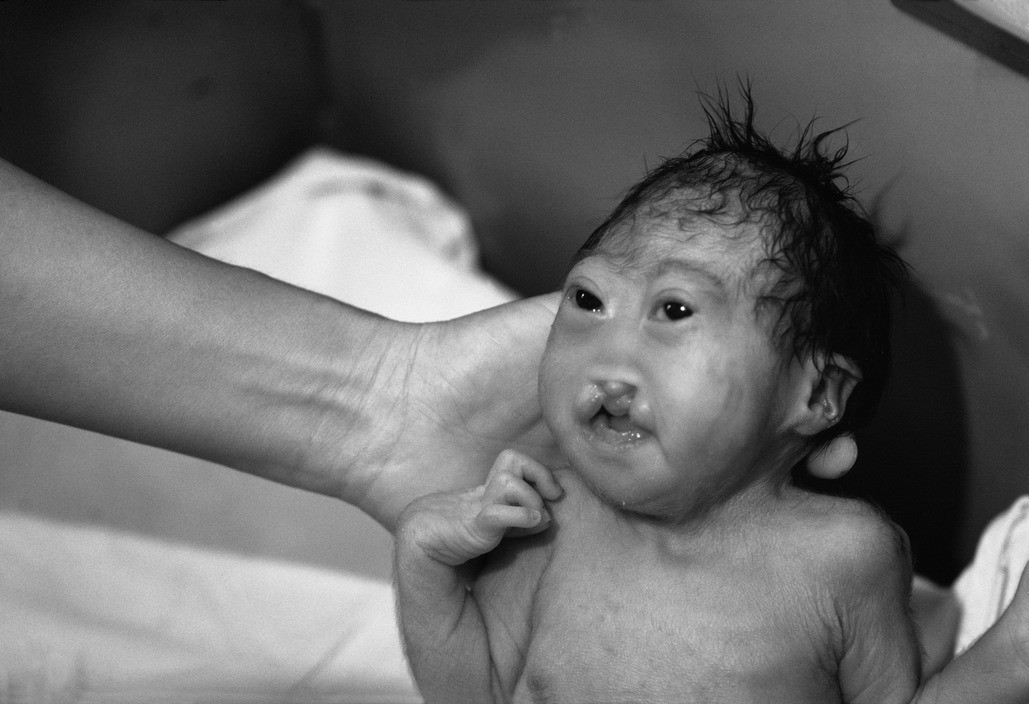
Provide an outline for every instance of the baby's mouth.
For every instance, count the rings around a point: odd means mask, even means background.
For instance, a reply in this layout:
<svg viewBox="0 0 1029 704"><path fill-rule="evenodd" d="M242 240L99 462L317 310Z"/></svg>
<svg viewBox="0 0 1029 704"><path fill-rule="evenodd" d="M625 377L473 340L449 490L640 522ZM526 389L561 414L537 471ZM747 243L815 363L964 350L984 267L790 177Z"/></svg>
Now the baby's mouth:
<svg viewBox="0 0 1029 704"><path fill-rule="evenodd" d="M601 407L589 422L590 429L594 435L607 442L623 446L636 444L643 440L649 433L634 422L629 413L612 413L606 407Z"/></svg>
<svg viewBox="0 0 1029 704"><path fill-rule="evenodd" d="M649 410L646 404L641 405L638 396L630 396L623 394L614 396L606 395L598 384L584 389L576 404L574 413L589 442L608 446L621 450L636 446L644 442L653 435Z"/></svg>

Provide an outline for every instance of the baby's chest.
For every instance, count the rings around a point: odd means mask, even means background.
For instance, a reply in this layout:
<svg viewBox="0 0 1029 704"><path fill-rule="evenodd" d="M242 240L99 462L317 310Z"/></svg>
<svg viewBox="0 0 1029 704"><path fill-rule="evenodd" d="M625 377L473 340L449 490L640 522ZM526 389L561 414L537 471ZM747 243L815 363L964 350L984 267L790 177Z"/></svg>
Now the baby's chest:
<svg viewBox="0 0 1029 704"><path fill-rule="evenodd" d="M576 545L558 542L554 559L541 580L532 608L531 629L525 663L517 690L519 700L542 702L631 702L803 701L814 692L812 701L831 702L836 695L834 663L825 656L831 649L830 638L813 605L806 606L787 588L749 570L746 565L705 564L689 570L666 562L645 551L596 551L586 542Z"/></svg>

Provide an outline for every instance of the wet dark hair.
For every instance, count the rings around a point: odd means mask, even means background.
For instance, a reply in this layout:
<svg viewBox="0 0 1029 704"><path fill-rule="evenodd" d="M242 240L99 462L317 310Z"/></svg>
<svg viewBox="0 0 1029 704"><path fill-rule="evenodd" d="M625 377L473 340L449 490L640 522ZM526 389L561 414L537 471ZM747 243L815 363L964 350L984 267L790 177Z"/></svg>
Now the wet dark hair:
<svg viewBox="0 0 1029 704"><path fill-rule="evenodd" d="M742 119L735 118L727 92L721 88L716 97L701 96L710 133L679 156L665 160L635 185L580 249L576 262L595 250L615 226L636 215L640 208L660 201L663 213L685 217L703 216L723 224L732 217L735 223L756 222L761 228L767 257L761 262L778 272L774 283L758 296L758 308L773 310L777 316L773 329L779 343L799 359L815 353L843 355L860 369L861 379L852 393L841 421L812 440L817 444L869 422L882 395L891 367L890 335L893 298L907 277L907 266L892 248L881 241L844 175L847 145L828 153L827 140L847 127L815 133L813 120L804 127L791 150L779 148L754 126L754 106L748 83L739 85L745 109ZM684 198L668 198L680 193L693 194Z"/></svg>

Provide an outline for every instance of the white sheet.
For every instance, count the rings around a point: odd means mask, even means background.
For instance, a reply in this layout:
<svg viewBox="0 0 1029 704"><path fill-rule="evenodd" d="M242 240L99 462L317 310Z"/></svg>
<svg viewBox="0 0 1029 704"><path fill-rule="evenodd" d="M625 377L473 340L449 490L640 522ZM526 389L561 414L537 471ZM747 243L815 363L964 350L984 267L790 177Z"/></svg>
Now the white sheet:
<svg viewBox="0 0 1029 704"><path fill-rule="evenodd" d="M0 516L0 595L4 617L0 630L0 701L6 704L86 702L208 702L396 704L419 701L410 682L394 621L392 591L387 583L300 565L220 553L106 529L67 525L32 517L7 514Z"/></svg>

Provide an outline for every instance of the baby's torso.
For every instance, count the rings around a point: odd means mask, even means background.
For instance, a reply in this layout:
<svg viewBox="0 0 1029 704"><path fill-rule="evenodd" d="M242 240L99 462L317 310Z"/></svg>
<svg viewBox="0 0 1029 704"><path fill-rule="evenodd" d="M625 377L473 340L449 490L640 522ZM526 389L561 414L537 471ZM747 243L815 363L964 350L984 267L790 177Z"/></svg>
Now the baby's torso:
<svg viewBox="0 0 1029 704"><path fill-rule="evenodd" d="M546 538L506 541L491 557L476 588L500 666L510 669L508 688L516 702L654 702L838 702L836 679L837 622L831 590L813 572L802 542L777 530L775 538L741 534L699 541L689 549L671 548L640 538L640 534L587 493L572 475L561 473L567 496L554 506L554 528Z"/></svg>

